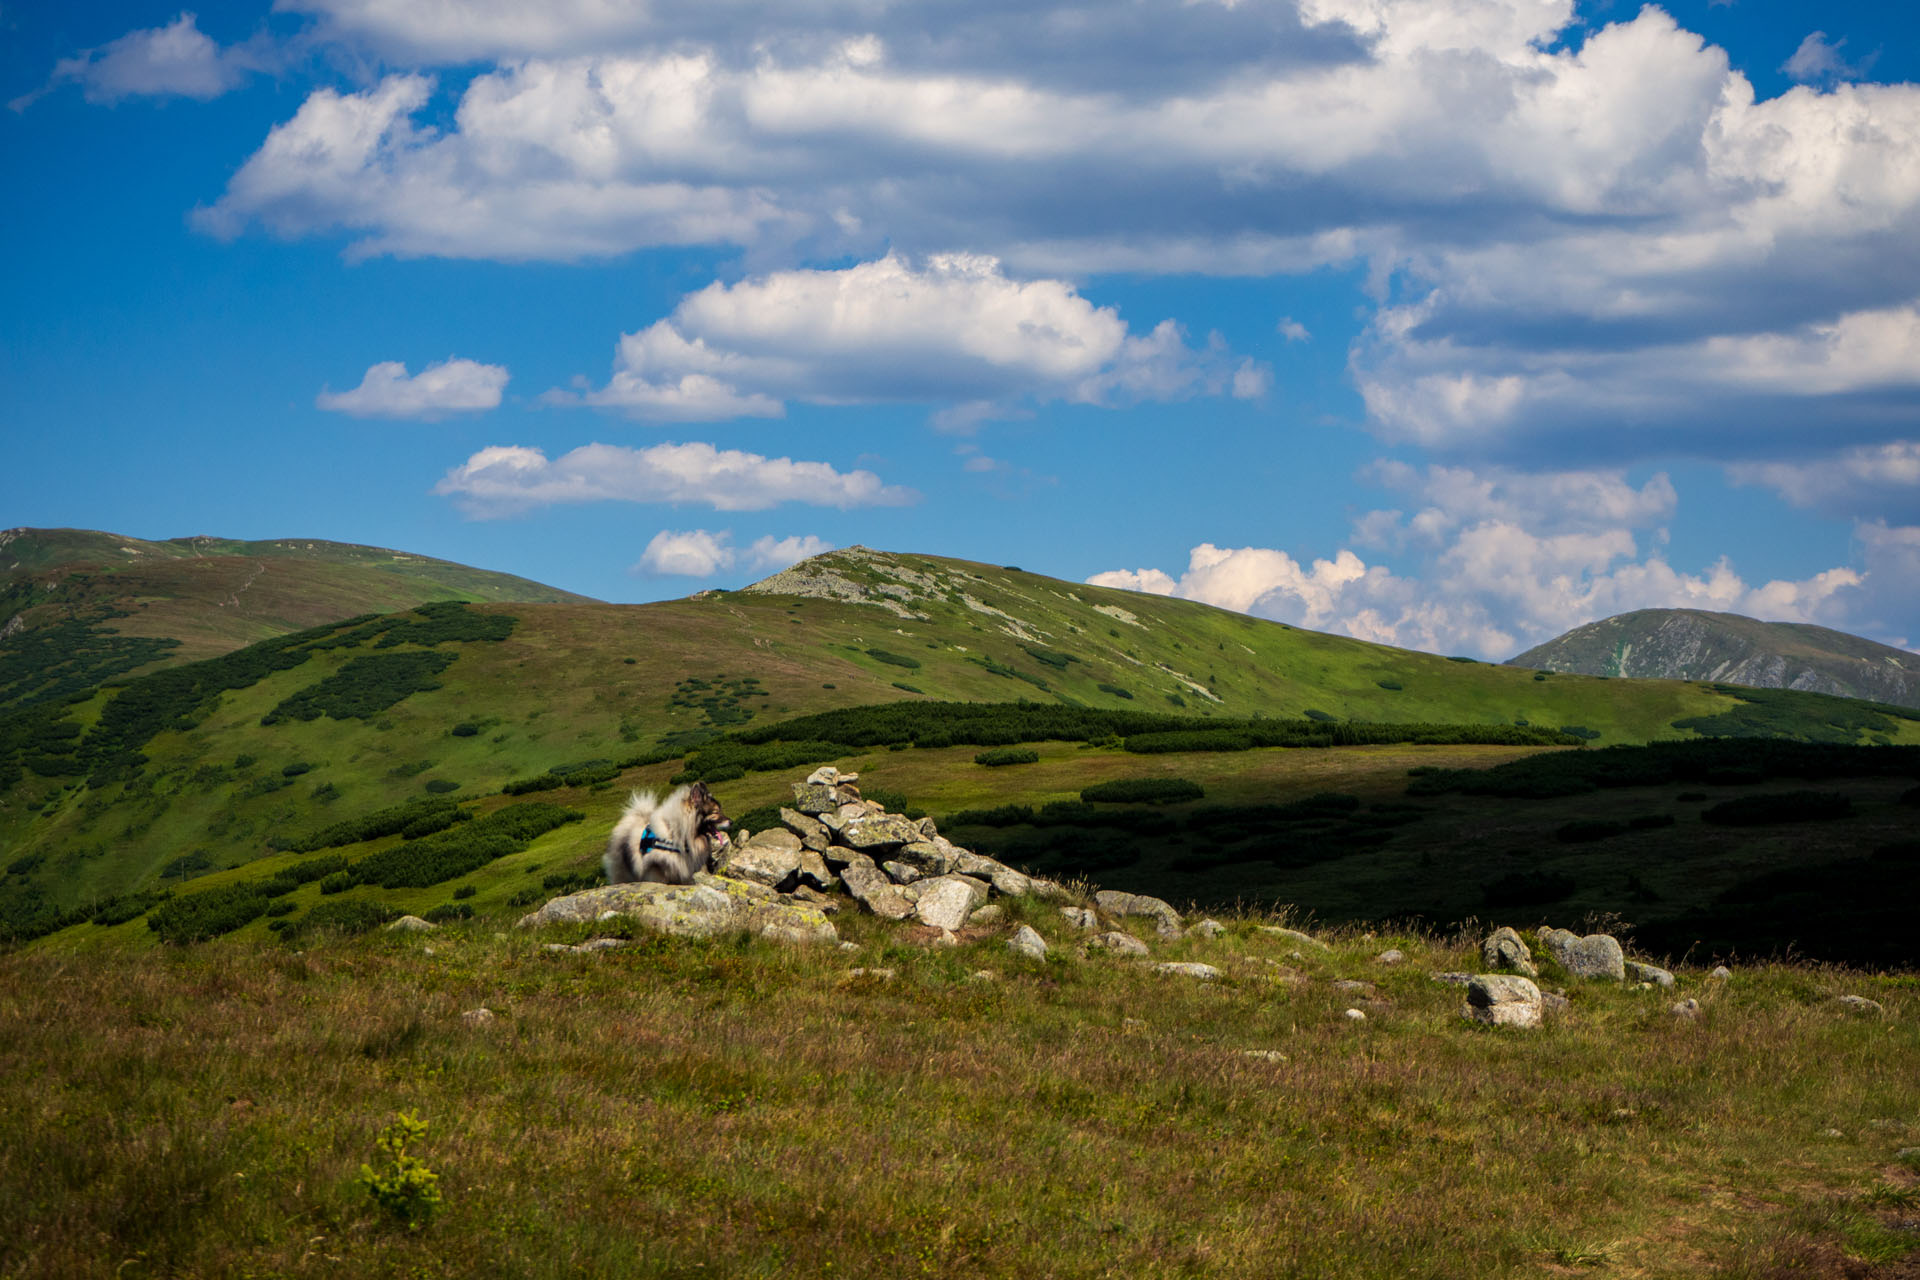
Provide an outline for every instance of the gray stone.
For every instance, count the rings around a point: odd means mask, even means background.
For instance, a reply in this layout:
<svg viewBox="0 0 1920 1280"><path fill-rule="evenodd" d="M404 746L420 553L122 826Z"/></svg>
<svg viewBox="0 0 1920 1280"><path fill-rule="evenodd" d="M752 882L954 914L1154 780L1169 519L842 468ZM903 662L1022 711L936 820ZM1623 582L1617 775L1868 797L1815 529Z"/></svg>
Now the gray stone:
<svg viewBox="0 0 1920 1280"><path fill-rule="evenodd" d="M1070 926L1085 932L1091 932L1099 928L1099 919L1095 912L1086 908L1067 906L1059 909L1062 916Z"/></svg>
<svg viewBox="0 0 1920 1280"><path fill-rule="evenodd" d="M1597 934L1582 937L1564 929L1544 929L1539 939L1547 951L1572 977L1625 981L1625 958L1619 942L1611 935Z"/></svg>
<svg viewBox="0 0 1920 1280"><path fill-rule="evenodd" d="M1117 931L1111 931L1094 936L1084 944L1090 950L1103 950L1125 955L1146 955L1150 953L1147 944L1130 934Z"/></svg>
<svg viewBox="0 0 1920 1280"><path fill-rule="evenodd" d="M1048 946L1039 933L1027 925L1021 924L1007 941L1007 948L1014 953L1038 960L1044 959L1048 952Z"/></svg>
<svg viewBox="0 0 1920 1280"><path fill-rule="evenodd" d="M1379 954L1374 958L1377 963L1385 965L1396 965L1402 963L1405 959L1404 953L1398 949L1389 949Z"/></svg>
<svg viewBox="0 0 1920 1280"><path fill-rule="evenodd" d="M838 832L839 842L857 850L871 854L898 849L907 844L920 841L920 834L916 825L903 817L881 813L849 818Z"/></svg>
<svg viewBox="0 0 1920 1280"><path fill-rule="evenodd" d="M789 808L782 807L779 811L781 820L786 827L800 838L804 847L823 853L831 846L831 835L827 827L816 818Z"/></svg>
<svg viewBox="0 0 1920 1280"><path fill-rule="evenodd" d="M1095 894L1095 903L1101 910L1118 917L1135 916L1153 920L1156 931L1164 941L1180 938L1183 932L1179 914L1165 901L1156 897L1103 889Z"/></svg>
<svg viewBox="0 0 1920 1280"><path fill-rule="evenodd" d="M837 810L841 800L834 787L824 784L802 782L793 784L792 793L794 801L793 808L802 814L818 817Z"/></svg>
<svg viewBox="0 0 1920 1280"><path fill-rule="evenodd" d="M1190 932L1208 939L1218 938L1227 932L1226 926L1214 919L1206 918L1193 925Z"/></svg>
<svg viewBox="0 0 1920 1280"><path fill-rule="evenodd" d="M1363 1010L1349 1007L1344 1012L1344 1017L1351 1021L1362 1022L1367 1020L1367 1016Z"/></svg>
<svg viewBox="0 0 1920 1280"><path fill-rule="evenodd" d="M491 1023L496 1019L496 1015L488 1007L479 1007L461 1013L461 1019L467 1026L481 1026Z"/></svg>
<svg viewBox="0 0 1920 1280"><path fill-rule="evenodd" d="M692 885L669 885L653 883L610 885L555 899L520 920L520 927L629 917L647 929L679 936L699 937L740 930L775 939L793 941L838 941L838 932L820 909L788 899L761 884L702 874Z"/></svg>
<svg viewBox="0 0 1920 1280"><path fill-rule="evenodd" d="M1566 1012L1571 1006L1571 1002L1565 995L1558 992L1543 992L1541 996L1543 1013L1549 1013L1557 1015Z"/></svg>
<svg viewBox="0 0 1920 1280"><path fill-rule="evenodd" d="M900 847L893 855L895 860L914 867L927 875L945 875L958 869L957 851L945 841L913 840Z"/></svg>
<svg viewBox="0 0 1920 1280"><path fill-rule="evenodd" d="M968 922L970 926L989 926L997 924L1004 918L1005 914L1004 908L997 904L989 904L980 907L973 911L969 917Z"/></svg>
<svg viewBox="0 0 1920 1280"><path fill-rule="evenodd" d="M1065 887L1054 881L1041 877L1029 877L1028 893L1032 896L1051 901L1065 900L1073 896Z"/></svg>
<svg viewBox="0 0 1920 1280"><path fill-rule="evenodd" d="M920 892L913 908L915 917L929 926L948 931L962 927L973 910L985 901L986 892L979 882L960 876L942 876L923 881L916 886Z"/></svg>
<svg viewBox="0 0 1920 1280"><path fill-rule="evenodd" d="M1885 1014L1884 1006L1877 1002L1867 998L1856 995L1842 995L1837 998L1837 1003L1853 1012L1876 1014Z"/></svg>
<svg viewBox="0 0 1920 1280"><path fill-rule="evenodd" d="M1511 971L1531 978L1537 976L1537 969L1533 962L1531 952L1517 931L1506 925L1498 929L1482 943L1483 963L1490 972Z"/></svg>
<svg viewBox="0 0 1920 1280"><path fill-rule="evenodd" d="M409 914L401 916L385 927L390 932L421 932L435 930L437 926L417 916Z"/></svg>
<svg viewBox="0 0 1920 1280"><path fill-rule="evenodd" d="M865 855L857 855L840 870L840 878L848 893L867 910L886 919L901 920L912 914L912 906L881 870Z"/></svg>
<svg viewBox="0 0 1920 1280"><path fill-rule="evenodd" d="M1701 1007L1698 1000L1690 997L1675 1003L1671 1006L1670 1011L1674 1016L1690 1019L1697 1018L1701 1012Z"/></svg>
<svg viewBox="0 0 1920 1280"><path fill-rule="evenodd" d="M927 877L929 873L916 866L895 860L889 860L880 864L882 869L892 881L898 884L910 884Z"/></svg>
<svg viewBox="0 0 1920 1280"><path fill-rule="evenodd" d="M799 883L803 847L798 836L784 829L773 829L753 834L743 845L730 845L717 870L725 876L764 885L777 891L789 891Z"/></svg>
<svg viewBox="0 0 1920 1280"><path fill-rule="evenodd" d="M591 953L619 948L629 945L625 939L612 937L597 937L585 941L572 948L576 953Z"/></svg>
<svg viewBox="0 0 1920 1280"><path fill-rule="evenodd" d="M1153 965L1152 969L1156 972L1169 975L1189 977L1204 981L1213 981L1223 976L1222 971L1209 964L1194 962L1161 962Z"/></svg>
<svg viewBox="0 0 1920 1280"><path fill-rule="evenodd" d="M980 879L990 884L995 892L1010 896L1025 895L1031 891L1031 881L1027 876L994 859L959 849L956 858L956 869L960 872Z"/></svg>
<svg viewBox="0 0 1920 1280"><path fill-rule="evenodd" d="M887 981L896 977L896 970L890 967L855 967L847 971L843 977L842 981L851 981L861 979L872 979L878 981Z"/></svg>
<svg viewBox="0 0 1920 1280"><path fill-rule="evenodd" d="M1626 974L1636 982L1648 983L1663 988L1672 988L1675 984L1675 977L1670 971L1642 962L1629 960L1624 962Z"/></svg>
<svg viewBox="0 0 1920 1280"><path fill-rule="evenodd" d="M1334 991L1347 994L1371 996L1376 990L1374 984L1362 980L1344 979L1336 979L1331 984Z"/></svg>
<svg viewBox="0 0 1920 1280"><path fill-rule="evenodd" d="M1470 983L1473 975L1456 971L1435 972L1429 976L1435 982L1447 985L1460 986L1464 987Z"/></svg>
<svg viewBox="0 0 1920 1280"><path fill-rule="evenodd" d="M1467 987L1467 1002L1461 1014L1470 1020L1489 1025L1537 1028L1542 1022L1542 996L1534 982L1522 976L1502 974L1474 975Z"/></svg>
<svg viewBox="0 0 1920 1280"><path fill-rule="evenodd" d="M1731 970L1723 965L1715 968L1708 974L1708 978L1714 980L1728 980L1733 976Z"/></svg>

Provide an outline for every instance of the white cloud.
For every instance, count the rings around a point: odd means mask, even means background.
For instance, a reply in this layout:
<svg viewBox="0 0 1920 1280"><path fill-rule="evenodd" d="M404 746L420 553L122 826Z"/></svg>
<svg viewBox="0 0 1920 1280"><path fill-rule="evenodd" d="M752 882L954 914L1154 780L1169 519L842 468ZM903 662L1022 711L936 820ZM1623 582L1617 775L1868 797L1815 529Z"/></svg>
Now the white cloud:
<svg viewBox="0 0 1920 1280"><path fill-rule="evenodd" d="M323 391L315 397L318 408L363 417L435 419L449 413L491 410L499 406L509 375L507 368L456 357L425 367L417 376L408 376L404 364L395 360L370 365L358 387L342 392Z"/></svg>
<svg viewBox="0 0 1920 1280"><path fill-rule="evenodd" d="M1289 317L1283 317L1276 326L1276 331L1280 334L1290 343L1298 341L1307 341L1311 340L1311 334L1305 325Z"/></svg>
<svg viewBox="0 0 1920 1280"><path fill-rule="evenodd" d="M1840 53L1846 43L1845 37L1829 43L1825 32L1816 30L1807 36L1780 69L1799 83L1818 83L1855 78L1865 73L1875 59L1871 55L1858 65L1847 62Z"/></svg>
<svg viewBox="0 0 1920 1280"><path fill-rule="evenodd" d="M768 571L783 569L803 560L834 550L835 545L813 535L797 535L776 539L769 534L756 539L750 546L747 557L747 565L755 570Z"/></svg>
<svg viewBox="0 0 1920 1280"><path fill-rule="evenodd" d="M870 470L839 472L827 463L775 458L696 442L635 449L599 444L585 445L551 461L538 449L521 446L494 446L481 450L445 475L433 491L454 500L470 515L484 519L556 504L609 501L706 505L720 511L762 510L787 502L842 508L907 505L919 499L911 489L886 485Z"/></svg>
<svg viewBox="0 0 1920 1280"><path fill-rule="evenodd" d="M940 421L961 429L1029 399L1266 393L1271 375L1173 330L1117 331L1061 281L1096 273L1268 275L1365 264L1380 308L1350 357L1375 430L1471 462L1614 464L1677 454L1766 463L1814 431L1831 452L1915 437L1919 406L1920 85L1853 83L1865 62L1816 32L1787 64L1810 83L1762 100L1726 55L1657 6L1596 26L1569 0L1274 0L1270 3L1110 6L1095 23L1071 0L1015 5L877 0L513 4L506 0L282 0L318 18L318 37L386 66L482 66L445 92L418 70L349 93L318 89L247 161L199 225L226 235L256 224L283 235L346 234L350 253L570 260L691 244L741 250L753 281L712 291L626 344L599 401L666 422L776 415L787 402L946 401ZM886 263L921 263L899 308L916 319L938 263L994 260L1027 307L1051 284L1070 324L1043 324L1019 352L966 346L997 318L964 311L941 336L951 360L930 363L915 323L877 334L890 357L854 379L844 356L813 349L785 312L727 317L726 305L793 303L798 316L874 280ZM842 272L792 272L802 261L860 262ZM860 329L830 316L824 334L850 340ZM885 311L869 297L852 319Z"/></svg>
<svg viewBox="0 0 1920 1280"><path fill-rule="evenodd" d="M702 529L686 531L660 531L649 542L632 571L649 575L673 575L705 578L732 567L735 559L734 551L726 544L729 536L726 532L715 534Z"/></svg>
<svg viewBox="0 0 1920 1280"><path fill-rule="evenodd" d="M708 578L741 565L758 572L784 569L799 561L834 549L834 545L813 535L796 535L777 539L769 534L756 539L742 555L731 544L731 531L687 530L681 531L662 530L650 540L633 572L655 576L670 575Z"/></svg>
<svg viewBox="0 0 1920 1280"><path fill-rule="evenodd" d="M1096 307L1061 280L1011 280L991 257L937 254L920 268L893 254L848 268L778 272L729 285L717 282L683 299L669 317L620 339L614 374L605 387L581 396L557 392L551 399L623 410L639 418L680 421L779 416L787 399L822 404L924 402L953 404L942 424L954 429L1009 412L1023 398L1109 404L1230 392L1243 398L1266 392L1265 367L1233 359L1217 339L1196 351L1173 322L1166 320L1146 335L1133 335L1113 307Z"/></svg>
<svg viewBox="0 0 1920 1280"><path fill-rule="evenodd" d="M1674 568L1660 552L1643 550L1637 533L1671 517L1677 497L1664 475L1635 488L1618 474L1587 472L1530 476L1435 467L1422 473L1388 464L1375 469L1380 478L1427 504L1410 520L1397 511L1372 512L1356 524L1356 542L1399 546L1413 553L1414 572L1401 574L1346 549L1306 566L1283 549L1200 544L1179 578L1155 568L1097 573L1088 582L1189 598L1298 625L1419 649L1501 660L1585 622L1640 608L1687 607L1862 630L1901 644L1920 622L1920 575L1920 530L1863 524L1855 531L1863 549L1862 567L1837 566L1804 579L1748 582L1725 557L1695 573Z"/></svg>
<svg viewBox="0 0 1920 1280"><path fill-rule="evenodd" d="M1774 489L1795 506L1843 515L1864 510L1899 513L1902 517L1920 521L1920 440L1899 440L1877 445L1852 447L1826 456L1785 461L1739 463L1727 469L1735 483L1760 485Z"/></svg>
<svg viewBox="0 0 1920 1280"><path fill-rule="evenodd" d="M87 102L114 103L127 98L180 96L203 100L213 99L239 86L248 72L265 68L266 60L258 47L240 46L224 49L198 29L195 13L183 12L167 26L133 31L101 47L58 61L46 87L10 103L14 110L22 110L41 95L67 82L78 83Z"/></svg>

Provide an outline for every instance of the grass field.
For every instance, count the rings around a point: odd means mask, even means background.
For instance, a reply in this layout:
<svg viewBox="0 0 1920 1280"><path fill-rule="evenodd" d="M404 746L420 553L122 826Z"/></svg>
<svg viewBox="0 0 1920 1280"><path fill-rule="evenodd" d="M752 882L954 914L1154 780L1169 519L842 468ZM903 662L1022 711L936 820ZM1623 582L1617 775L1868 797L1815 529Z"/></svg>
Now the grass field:
<svg viewBox="0 0 1920 1280"><path fill-rule="evenodd" d="M237 941L141 954L31 952L0 957L0 1275L38 1276L725 1276L1894 1277L1914 1274L1920 1187L1909 1150L1920 1144L1920 1003L1913 980L1805 966L1744 967L1723 983L1683 970L1675 993L1565 982L1571 1007L1536 1033L1476 1029L1459 1018L1460 992L1429 973L1479 967L1469 944L1415 933L1335 933L1326 952L1259 931L1265 916L1230 916L1225 937L1155 945L1158 959L1201 959L1225 970L1212 984L1155 973L1138 962L1082 956L1051 906L1015 904L1054 946L1044 962L1015 958L994 935L933 949L869 917L838 917L857 953L725 938L696 942L651 938L592 956L543 952L583 929L529 937L496 913L428 935L319 939L302 949ZM377 1138L404 1111L428 1125L407 1152L437 1177L438 1206L399 1198L385 1211L360 1178L389 1169ZM1847 1012L1841 993L1881 1001L1884 1016ZM1681 995L1702 1001L1697 1021L1667 1012ZM1369 998L1334 989L1335 978L1375 983ZM1390 968L1372 958L1391 945L1408 957Z"/></svg>

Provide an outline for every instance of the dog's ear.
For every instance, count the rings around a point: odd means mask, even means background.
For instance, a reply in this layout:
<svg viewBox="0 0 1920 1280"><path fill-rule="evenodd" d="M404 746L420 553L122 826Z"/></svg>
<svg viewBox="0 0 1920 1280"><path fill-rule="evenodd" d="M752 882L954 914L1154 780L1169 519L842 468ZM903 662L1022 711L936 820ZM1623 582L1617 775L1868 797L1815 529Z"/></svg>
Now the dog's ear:
<svg viewBox="0 0 1920 1280"><path fill-rule="evenodd" d="M684 803L690 811L697 813L711 803L711 795L704 782L695 782L688 791Z"/></svg>

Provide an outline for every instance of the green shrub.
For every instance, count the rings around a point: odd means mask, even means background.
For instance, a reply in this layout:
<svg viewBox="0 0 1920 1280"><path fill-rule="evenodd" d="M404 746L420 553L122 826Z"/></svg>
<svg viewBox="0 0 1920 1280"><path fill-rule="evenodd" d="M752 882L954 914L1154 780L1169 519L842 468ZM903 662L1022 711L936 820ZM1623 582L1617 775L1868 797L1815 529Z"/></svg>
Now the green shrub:
<svg viewBox="0 0 1920 1280"><path fill-rule="evenodd" d="M475 886L471 885L464 885L457 888L453 893L453 898L457 900L470 898L476 895L477 890Z"/></svg>
<svg viewBox="0 0 1920 1280"><path fill-rule="evenodd" d="M456 791L461 789L462 784L456 781L445 779L430 779L424 784L424 788L429 794L442 795Z"/></svg>
<svg viewBox="0 0 1920 1280"><path fill-rule="evenodd" d="M1375 682L1378 687L1384 690L1391 691L1403 691L1404 685L1400 682L1392 680L1379 680Z"/></svg>
<svg viewBox="0 0 1920 1280"><path fill-rule="evenodd" d="M541 835L560 826L584 819L584 814L540 801L509 806L488 816L372 854L355 865L351 873L356 883L379 884L382 888L426 887L462 876L504 855L520 852Z"/></svg>
<svg viewBox="0 0 1920 1280"><path fill-rule="evenodd" d="M163 942L181 944L202 941L236 930L262 915L269 901L258 885L242 883L171 899L154 908L147 916L148 926Z"/></svg>
<svg viewBox="0 0 1920 1280"><path fill-rule="evenodd" d="M1839 793L1808 791L1793 791L1762 794L1736 798L1715 805L1703 812L1702 820L1718 825L1742 826L1839 819L1851 816L1854 810L1851 798Z"/></svg>
<svg viewBox="0 0 1920 1280"><path fill-rule="evenodd" d="M282 897L269 904L264 913L267 917L283 917L291 914L297 909L295 904Z"/></svg>
<svg viewBox="0 0 1920 1280"><path fill-rule="evenodd" d="M1113 696L1128 700L1133 700L1134 696L1133 692L1122 686L1104 682L1097 685L1098 689Z"/></svg>
<svg viewBox="0 0 1920 1280"><path fill-rule="evenodd" d="M288 927L282 934L283 940L292 941L314 934L331 933L346 935L365 933L396 918L400 912L386 904L366 899L345 899L319 903Z"/></svg>
<svg viewBox="0 0 1920 1280"><path fill-rule="evenodd" d="M330 825L320 831L287 843L283 847L290 852L312 852L325 848L356 844L420 827L424 822L439 821L438 830L459 820L454 814L459 811L456 801L442 797L424 797Z"/></svg>
<svg viewBox="0 0 1920 1280"><path fill-rule="evenodd" d="M1302 713L1308 720L1324 723L1333 723L1337 721L1337 717L1329 713L1315 709L1308 708Z"/></svg>
<svg viewBox="0 0 1920 1280"><path fill-rule="evenodd" d="M1177 803L1205 798L1204 788L1190 780L1174 778L1145 778L1141 779L1119 779L1093 785L1080 791L1081 800L1092 803Z"/></svg>
<svg viewBox="0 0 1920 1280"><path fill-rule="evenodd" d="M356 882L352 872L342 870L324 876L319 882L318 888L320 893L324 895L338 894L352 888Z"/></svg>
<svg viewBox="0 0 1920 1280"><path fill-rule="evenodd" d="M453 726L449 731L451 736L462 737L470 737L477 736L481 731L480 726L471 722L462 722Z"/></svg>
<svg viewBox="0 0 1920 1280"><path fill-rule="evenodd" d="M1039 759L1039 752L1029 748L1009 748L993 749L977 753L973 759L976 764L988 767L999 767L1037 763Z"/></svg>
<svg viewBox="0 0 1920 1280"><path fill-rule="evenodd" d="M291 778L299 776L311 771L313 767L309 762L295 762L283 767L281 772L284 777Z"/></svg>
<svg viewBox="0 0 1920 1280"><path fill-rule="evenodd" d="M910 669L918 669L923 665L921 661L912 657L895 654L888 651L876 648L870 648L865 651L867 655L883 663Z"/></svg>
<svg viewBox="0 0 1920 1280"><path fill-rule="evenodd" d="M338 672L282 701L260 721L267 726L291 720L312 721L324 715L337 719L369 719L415 693L439 689L436 676L454 661L455 654L425 650L352 658Z"/></svg>
<svg viewBox="0 0 1920 1280"><path fill-rule="evenodd" d="M472 906L463 902L449 902L434 906L421 917L431 923L438 924L459 920L472 919L474 912Z"/></svg>

